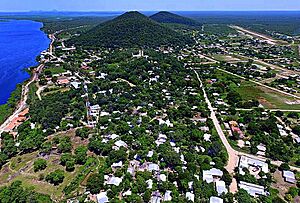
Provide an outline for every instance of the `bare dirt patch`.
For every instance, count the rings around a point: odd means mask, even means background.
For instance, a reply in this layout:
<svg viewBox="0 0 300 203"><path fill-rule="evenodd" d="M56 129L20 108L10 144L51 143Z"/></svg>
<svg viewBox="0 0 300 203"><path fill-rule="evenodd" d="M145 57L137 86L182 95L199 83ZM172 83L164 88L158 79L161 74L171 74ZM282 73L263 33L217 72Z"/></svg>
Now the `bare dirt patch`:
<svg viewBox="0 0 300 203"><path fill-rule="evenodd" d="M284 198L285 194L288 192L289 188L294 186L294 187L297 185L293 184L292 184L285 182L282 176L282 172L278 170L274 173L274 178L276 182L277 183L272 183L272 187L277 189L279 192L279 196L282 198Z"/></svg>

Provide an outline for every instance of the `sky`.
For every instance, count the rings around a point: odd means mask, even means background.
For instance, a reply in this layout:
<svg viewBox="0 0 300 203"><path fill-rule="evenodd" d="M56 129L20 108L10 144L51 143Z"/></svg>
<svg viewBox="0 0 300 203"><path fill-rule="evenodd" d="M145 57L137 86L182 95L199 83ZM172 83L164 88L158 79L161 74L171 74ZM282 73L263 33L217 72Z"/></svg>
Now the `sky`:
<svg viewBox="0 0 300 203"><path fill-rule="evenodd" d="M257 10L296 10L300 11L300 0L0 0L0 11L12 12L17 11L49 11L53 10L66 11L126 11L130 10L149 11L165 10L174 11L234 11Z"/></svg>

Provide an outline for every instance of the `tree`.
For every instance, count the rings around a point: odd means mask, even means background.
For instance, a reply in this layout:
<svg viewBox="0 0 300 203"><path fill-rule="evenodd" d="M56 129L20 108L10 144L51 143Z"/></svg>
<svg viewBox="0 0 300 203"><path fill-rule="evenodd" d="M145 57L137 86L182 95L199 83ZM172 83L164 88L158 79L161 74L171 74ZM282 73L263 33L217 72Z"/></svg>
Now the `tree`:
<svg viewBox="0 0 300 203"><path fill-rule="evenodd" d="M96 194L99 193L101 188L103 187L104 181L104 175L102 174L100 174L96 173L98 174L93 174L90 176L89 177L87 181L87 185L86 185L88 192L89 190L92 194Z"/></svg>
<svg viewBox="0 0 300 203"><path fill-rule="evenodd" d="M69 153L65 153L61 155L60 161L61 165L65 166L66 164L66 162L73 160L73 158L71 154Z"/></svg>
<svg viewBox="0 0 300 203"><path fill-rule="evenodd" d="M285 198L288 202L292 202L293 198L291 194L286 194Z"/></svg>
<svg viewBox="0 0 300 203"><path fill-rule="evenodd" d="M40 151L43 153L49 154L51 151L52 147L52 143L50 142L46 142L42 144L41 147Z"/></svg>
<svg viewBox="0 0 300 203"><path fill-rule="evenodd" d="M85 127L86 128L77 129L75 133L76 135L77 136L81 138L81 139L85 139L88 138L89 134L89 129Z"/></svg>
<svg viewBox="0 0 300 203"><path fill-rule="evenodd" d="M74 171L75 167L75 162L73 159L66 162L66 170L69 171Z"/></svg>
<svg viewBox="0 0 300 203"><path fill-rule="evenodd" d="M295 134L300 135L300 125L298 125L294 127L293 126L292 130Z"/></svg>
<svg viewBox="0 0 300 203"><path fill-rule="evenodd" d="M151 198L151 191L150 190L146 190L143 196L144 203L145 202L149 202Z"/></svg>
<svg viewBox="0 0 300 203"><path fill-rule="evenodd" d="M52 201L49 195L45 195L43 194L37 193L29 189L23 188L22 186L22 182L20 181L15 181L9 186L1 187L0 190L0 202L3 203L8 203L17 202L22 203L26 202L45 203L52 203Z"/></svg>
<svg viewBox="0 0 300 203"><path fill-rule="evenodd" d="M34 161L34 171L36 172L42 170L44 170L47 166L47 161L43 159L38 159Z"/></svg>
<svg viewBox="0 0 300 203"><path fill-rule="evenodd" d="M75 160L77 164L84 164L86 162L87 156L87 147L83 146L78 146L80 147L76 148L75 153Z"/></svg>
<svg viewBox="0 0 300 203"><path fill-rule="evenodd" d="M46 176L46 181L52 184L57 185L58 185L63 182L64 178L64 171L63 171L59 169L57 169Z"/></svg>
<svg viewBox="0 0 300 203"><path fill-rule="evenodd" d="M290 170L290 165L289 167L288 163L283 163L279 166L279 170L283 171L286 170Z"/></svg>
<svg viewBox="0 0 300 203"><path fill-rule="evenodd" d="M239 189L239 190L235 195L237 202L242 203L252 203L253 201L252 202L252 197L249 195L247 191L243 189Z"/></svg>
<svg viewBox="0 0 300 203"><path fill-rule="evenodd" d="M70 152L72 148L72 144L70 138L68 137L62 137L64 138L60 139L58 147L58 151L63 153L66 152Z"/></svg>
<svg viewBox="0 0 300 203"><path fill-rule="evenodd" d="M294 187L290 187L289 192L288 193L294 198L297 196L299 191L298 192L298 188Z"/></svg>
<svg viewBox="0 0 300 203"><path fill-rule="evenodd" d="M226 169L224 167L223 171L223 175L222 180L227 184L225 185L230 185L232 181L232 177Z"/></svg>

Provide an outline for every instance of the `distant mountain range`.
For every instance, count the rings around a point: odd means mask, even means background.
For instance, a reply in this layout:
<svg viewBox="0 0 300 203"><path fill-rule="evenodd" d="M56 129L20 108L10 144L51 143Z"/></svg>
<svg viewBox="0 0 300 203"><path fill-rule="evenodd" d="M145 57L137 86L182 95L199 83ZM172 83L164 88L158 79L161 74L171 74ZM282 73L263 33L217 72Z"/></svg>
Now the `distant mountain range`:
<svg viewBox="0 0 300 203"><path fill-rule="evenodd" d="M74 38L66 43L71 44L87 47L106 47L110 48L127 47L155 47L163 45L167 45L182 46L192 42L192 39L165 26L140 13L135 11L136 12L128 12L114 19L101 24L83 34L78 37ZM173 21L182 22L187 22L188 20L181 19L181 21L177 20L179 19L176 14ZM169 21L172 21L171 17L169 14L168 17ZM167 14L161 13L165 16ZM157 17L162 16L162 15L161 14Z"/></svg>
<svg viewBox="0 0 300 203"><path fill-rule="evenodd" d="M199 27L203 25L202 24L192 19L178 15L166 11L162 11L160 12L155 14L149 17L153 20L160 23L173 24L178 24L195 27Z"/></svg>

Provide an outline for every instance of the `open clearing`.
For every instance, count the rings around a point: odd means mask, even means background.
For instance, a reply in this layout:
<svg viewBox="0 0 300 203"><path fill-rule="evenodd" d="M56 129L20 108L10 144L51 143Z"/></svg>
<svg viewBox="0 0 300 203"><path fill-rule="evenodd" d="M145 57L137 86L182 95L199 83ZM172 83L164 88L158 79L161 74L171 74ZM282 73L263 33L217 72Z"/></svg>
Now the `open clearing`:
<svg viewBox="0 0 300 203"><path fill-rule="evenodd" d="M295 99L271 90L261 86L259 86L250 82L246 81L242 81L241 86L236 89L245 99L257 99L265 108L274 109L295 110L300 110L300 104L295 104L291 105L286 103L287 102L291 102L296 101Z"/></svg>
<svg viewBox="0 0 300 203"><path fill-rule="evenodd" d="M236 57L229 55L215 54L217 55L214 55L211 57L218 61L228 62L229 63L233 63L242 62L242 60Z"/></svg>

